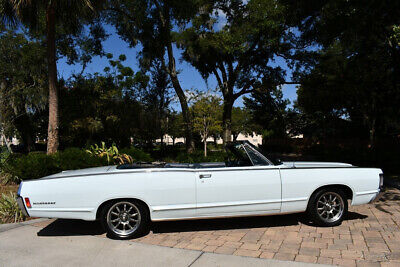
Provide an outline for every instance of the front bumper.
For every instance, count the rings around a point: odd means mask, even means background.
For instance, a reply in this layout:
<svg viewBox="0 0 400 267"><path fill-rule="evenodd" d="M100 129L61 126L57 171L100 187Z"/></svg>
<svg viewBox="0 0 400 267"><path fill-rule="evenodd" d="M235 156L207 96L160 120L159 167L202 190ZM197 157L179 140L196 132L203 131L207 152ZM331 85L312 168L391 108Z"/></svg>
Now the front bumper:
<svg viewBox="0 0 400 267"><path fill-rule="evenodd" d="M25 216L29 216L29 215L24 204L23 198L20 196L18 196L16 200L18 205L22 212Z"/></svg>

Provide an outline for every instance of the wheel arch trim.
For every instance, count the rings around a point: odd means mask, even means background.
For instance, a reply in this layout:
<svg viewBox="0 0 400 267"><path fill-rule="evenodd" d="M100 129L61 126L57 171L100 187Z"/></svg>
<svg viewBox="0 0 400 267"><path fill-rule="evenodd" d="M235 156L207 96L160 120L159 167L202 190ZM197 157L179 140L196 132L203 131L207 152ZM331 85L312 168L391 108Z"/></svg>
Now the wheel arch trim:
<svg viewBox="0 0 400 267"><path fill-rule="evenodd" d="M96 211L96 215L95 220L99 219L100 215L102 209L107 203L120 200L122 201L123 200L127 201L131 200L140 202L144 204L147 209L151 220L151 217L152 211L151 207L147 202L140 198L129 196L125 197L112 197L104 200L97 205Z"/></svg>
<svg viewBox="0 0 400 267"><path fill-rule="evenodd" d="M309 194L307 201L307 208L310 203L310 198L320 190L324 188L334 187L345 188L345 190L348 191L344 193L346 193L350 192L351 193L350 197L349 195L347 195L347 199L350 199L352 203L356 194L354 190L350 185L342 183L335 184L331 183L333 184L322 184L316 187L312 190L311 194Z"/></svg>

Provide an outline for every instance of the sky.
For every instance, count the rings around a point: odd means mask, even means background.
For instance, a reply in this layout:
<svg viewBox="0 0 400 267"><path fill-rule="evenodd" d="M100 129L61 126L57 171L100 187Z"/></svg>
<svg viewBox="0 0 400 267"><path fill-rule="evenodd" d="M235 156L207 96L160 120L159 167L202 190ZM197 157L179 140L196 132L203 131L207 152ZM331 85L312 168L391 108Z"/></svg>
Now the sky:
<svg viewBox="0 0 400 267"><path fill-rule="evenodd" d="M214 77L210 77L206 82L196 70L191 65L184 61L179 60L180 51L175 48L175 54L177 61L177 67L180 72L179 76L178 76L182 86L185 90L196 89L201 91L205 91L215 90L217 84ZM103 43L105 52L113 54L115 59L121 54L126 55L127 59L124 63L124 65L131 67L135 72L139 70L136 55L140 48L141 47L130 48L126 42L119 38L112 26L106 25L105 28L110 37ZM58 70L59 76L66 78L70 77L72 73L79 73L81 70L81 65L68 65L63 58L58 61ZM102 73L105 67L108 66L108 59L105 57L100 57L98 56L93 58L92 62L86 67L85 74L93 73L97 72ZM291 84L282 86L283 96L292 102L297 99L296 86ZM277 59L274 64L280 66L287 71L286 81L291 79L291 72L283 59ZM243 102L241 98L235 102L235 106L243 106ZM176 102L173 108L179 110L179 106Z"/></svg>

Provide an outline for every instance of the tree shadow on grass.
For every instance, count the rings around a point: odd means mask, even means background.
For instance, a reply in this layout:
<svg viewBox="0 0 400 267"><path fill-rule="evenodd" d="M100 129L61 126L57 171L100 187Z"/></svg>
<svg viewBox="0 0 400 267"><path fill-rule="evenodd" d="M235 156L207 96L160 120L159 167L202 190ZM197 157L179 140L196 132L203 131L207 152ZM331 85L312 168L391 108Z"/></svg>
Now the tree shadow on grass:
<svg viewBox="0 0 400 267"><path fill-rule="evenodd" d="M267 216L247 217L212 219L156 222L151 223L149 231L156 233L166 233L183 232L204 231L231 230L238 229L262 228L269 227L269 228L278 227L293 226L303 224L313 226L306 215L302 213L296 214ZM58 219L42 229L38 232L38 236L75 236L96 235L100 235L105 233L99 221L92 222L77 220ZM354 212L349 212L345 220L354 220L367 218L367 216ZM148 232L143 234L148 235Z"/></svg>

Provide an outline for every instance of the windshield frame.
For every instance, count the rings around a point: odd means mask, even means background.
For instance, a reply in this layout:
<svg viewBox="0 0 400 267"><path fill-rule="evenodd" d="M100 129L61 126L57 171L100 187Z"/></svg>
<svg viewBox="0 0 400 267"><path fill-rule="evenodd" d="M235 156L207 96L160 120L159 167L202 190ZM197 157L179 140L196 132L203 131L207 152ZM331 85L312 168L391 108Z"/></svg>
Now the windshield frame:
<svg viewBox="0 0 400 267"><path fill-rule="evenodd" d="M253 165L254 166L269 166L274 165L272 161L271 161L260 152L257 148L246 142L246 143L243 144L245 151ZM263 161L266 163L264 164L254 164L255 160L256 159L252 158L251 152L250 154L249 151L253 152L256 155Z"/></svg>
<svg viewBox="0 0 400 267"><path fill-rule="evenodd" d="M226 146L226 148L230 150L235 156L240 157L244 156L239 152L240 148L243 149L247 157L247 159L251 164L253 166L275 166L275 164L260 152L258 148L251 144L247 141L240 141L238 142L233 142ZM252 154L257 156L258 157L257 161L252 155ZM263 163L256 163L260 161L260 160L260 158Z"/></svg>

